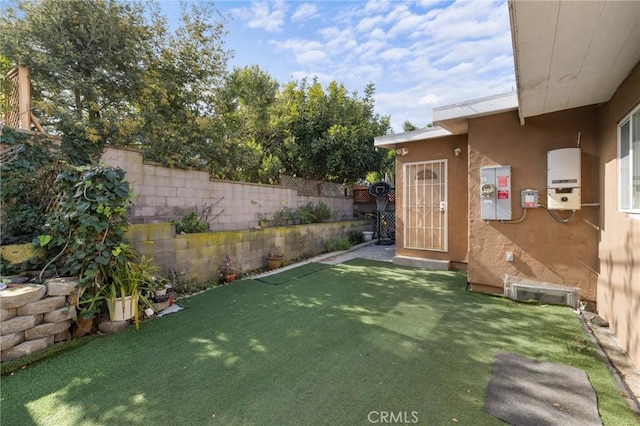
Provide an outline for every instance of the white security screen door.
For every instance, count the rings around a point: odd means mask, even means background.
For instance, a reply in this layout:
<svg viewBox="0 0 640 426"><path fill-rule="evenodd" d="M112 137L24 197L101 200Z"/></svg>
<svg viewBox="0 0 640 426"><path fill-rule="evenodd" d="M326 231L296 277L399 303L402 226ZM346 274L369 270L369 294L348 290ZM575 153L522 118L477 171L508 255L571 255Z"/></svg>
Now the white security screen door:
<svg viewBox="0 0 640 426"><path fill-rule="evenodd" d="M447 187L446 183L447 169L447 159L404 164L404 191L403 195L404 205L404 247L407 248L440 251L447 251Z"/></svg>

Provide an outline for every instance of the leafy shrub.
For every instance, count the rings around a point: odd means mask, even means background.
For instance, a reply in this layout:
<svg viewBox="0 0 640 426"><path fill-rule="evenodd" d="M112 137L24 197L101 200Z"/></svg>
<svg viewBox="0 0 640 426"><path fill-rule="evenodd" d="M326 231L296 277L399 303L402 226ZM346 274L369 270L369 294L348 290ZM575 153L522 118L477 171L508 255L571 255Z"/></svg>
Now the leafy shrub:
<svg viewBox="0 0 640 426"><path fill-rule="evenodd" d="M302 224L321 223L328 222L332 219L333 215L329 207L325 204L321 202L316 205L312 203L309 203L296 209L285 207L283 206L277 211L273 215L270 219L263 214L258 214L258 219L262 227L275 227Z"/></svg>
<svg viewBox="0 0 640 426"><path fill-rule="evenodd" d="M348 250L352 245L347 238L343 237L335 239L330 239L325 242L325 248L327 252L340 251Z"/></svg>
<svg viewBox="0 0 640 426"><path fill-rule="evenodd" d="M55 265L62 276L80 276L81 283L88 286L92 283L99 285L101 278L99 274L100 268L109 265L123 253L128 246L126 236L129 225L127 214L130 205L131 195L129 184L124 179L125 173L122 169L101 165L70 166L59 175L54 184L54 191L61 196L58 208L48 213L42 232L38 237L37 242L46 249L51 263Z"/></svg>
<svg viewBox="0 0 640 426"><path fill-rule="evenodd" d="M365 240L361 231L354 230L350 230L348 234L348 238L349 242L353 245L356 245L361 243Z"/></svg>
<svg viewBox="0 0 640 426"><path fill-rule="evenodd" d="M320 202L316 205L309 203L306 205L299 208L298 210L300 218L300 222L304 224L309 223L322 223L330 221L332 217L332 213L330 209L326 204Z"/></svg>
<svg viewBox="0 0 640 426"><path fill-rule="evenodd" d="M176 233L180 234L185 233L198 233L207 232L211 229L209 223L201 221L201 219L196 212L192 212L185 215L178 221L173 222L176 227Z"/></svg>
<svg viewBox="0 0 640 426"><path fill-rule="evenodd" d="M59 193L52 190L56 176L70 165L75 166L90 163L99 157L102 147L91 142L80 133L64 135L60 145L53 144L51 140L44 136L18 132L8 127L2 127L2 143L11 147L19 147L17 157L2 164L0 172L1 176L0 190L2 207L0 213L2 244L29 242L40 233L46 219L47 211L56 209Z"/></svg>

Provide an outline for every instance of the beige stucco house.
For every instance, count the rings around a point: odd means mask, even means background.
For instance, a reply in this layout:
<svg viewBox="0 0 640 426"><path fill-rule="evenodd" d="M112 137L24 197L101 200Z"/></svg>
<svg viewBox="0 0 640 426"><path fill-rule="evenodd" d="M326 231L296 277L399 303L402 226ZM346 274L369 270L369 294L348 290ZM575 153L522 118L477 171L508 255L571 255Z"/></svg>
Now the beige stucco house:
<svg viewBox="0 0 640 426"><path fill-rule="evenodd" d="M470 289L502 294L505 275L580 288L580 297L609 322L619 341L636 365L640 365L640 2L531 2L509 1L517 86L514 92L434 109L434 120L438 127L376 138L375 145L396 150L396 262L401 263L427 263L431 266L467 270Z"/></svg>

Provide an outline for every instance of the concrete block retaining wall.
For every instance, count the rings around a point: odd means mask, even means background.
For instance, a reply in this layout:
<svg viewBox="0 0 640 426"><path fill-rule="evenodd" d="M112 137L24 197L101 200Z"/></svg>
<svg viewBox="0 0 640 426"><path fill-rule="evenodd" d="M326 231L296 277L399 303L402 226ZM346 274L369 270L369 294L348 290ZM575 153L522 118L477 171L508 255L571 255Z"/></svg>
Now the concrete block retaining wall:
<svg viewBox="0 0 640 426"><path fill-rule="evenodd" d="M44 285L34 284L23 284L0 291L0 357L2 362L19 358L52 345L57 342L67 340L71 337L70 331L71 321L77 316L74 302L77 291L77 281L70 279L53 279L47 281Z"/></svg>
<svg viewBox="0 0 640 426"><path fill-rule="evenodd" d="M163 275L168 276L172 271L191 281L201 281L216 278L224 256L228 253L237 265L241 265L244 272L266 267L266 256L273 247L277 246L285 256L285 263L304 257L309 257L323 252L327 240L347 237L350 230L362 231L371 229L371 224L365 221L344 221L336 222L247 230L175 235L175 226L165 223L133 225L128 238L142 254L153 258L153 263L160 267Z"/></svg>
<svg viewBox="0 0 640 426"><path fill-rule="evenodd" d="M181 279L191 282L205 281L218 278L218 271L224 256L229 253L235 263L245 272L266 267L266 256L272 248L278 247L285 256L285 264L301 258L306 258L322 253L328 240L347 237L350 230L359 231L372 230L372 223L362 220L324 223L259 229L176 235L174 225L170 223L138 224L132 225L128 236L131 242L141 253L153 258L153 263L161 269L161 274L168 277L174 272ZM2 362L19 358L52 345L57 342L69 339L71 323L76 317L77 281L61 278L49 280L43 285L28 284L0 290L0 358ZM2 253L14 250L24 251L20 246L3 246Z"/></svg>
<svg viewBox="0 0 640 426"><path fill-rule="evenodd" d="M349 197L335 197L300 195L296 189L278 186L219 180L210 180L208 172L164 167L155 163L144 162L141 153L135 150L109 147L103 152L102 161L112 166L121 168L126 171L126 179L131 185L135 195L131 218L132 223L152 223L173 221L196 210L201 213L203 205L215 205L211 210L211 231L223 231L248 229L258 225L260 215L271 216L284 207L297 208L310 203L317 204L321 202L329 206L337 220L353 220L353 199Z"/></svg>

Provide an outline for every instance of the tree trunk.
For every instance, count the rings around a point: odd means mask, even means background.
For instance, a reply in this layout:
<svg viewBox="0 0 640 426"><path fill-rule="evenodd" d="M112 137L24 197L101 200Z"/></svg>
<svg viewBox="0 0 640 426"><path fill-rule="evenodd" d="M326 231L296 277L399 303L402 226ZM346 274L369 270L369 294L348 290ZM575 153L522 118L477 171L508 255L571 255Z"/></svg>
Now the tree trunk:
<svg viewBox="0 0 640 426"><path fill-rule="evenodd" d="M74 88L75 102L76 116L78 120L82 120L82 101L81 94L79 88Z"/></svg>

